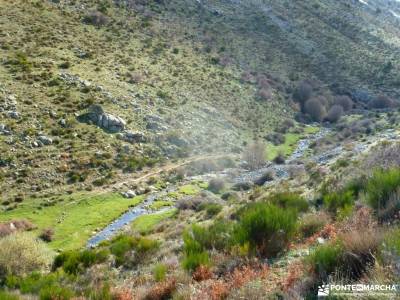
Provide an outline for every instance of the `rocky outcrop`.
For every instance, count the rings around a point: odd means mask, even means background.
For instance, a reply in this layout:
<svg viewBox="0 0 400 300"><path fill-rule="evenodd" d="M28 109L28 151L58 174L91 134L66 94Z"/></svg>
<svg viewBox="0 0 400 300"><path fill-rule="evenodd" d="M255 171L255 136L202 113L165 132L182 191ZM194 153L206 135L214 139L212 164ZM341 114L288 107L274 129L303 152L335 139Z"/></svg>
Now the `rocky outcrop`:
<svg viewBox="0 0 400 300"><path fill-rule="evenodd" d="M88 113L86 113L78 117L79 121L88 123L92 123L98 126L106 131L114 133L123 131L125 129L126 123L123 119L117 116L104 112L103 108L99 105L92 105L89 109Z"/></svg>
<svg viewBox="0 0 400 300"><path fill-rule="evenodd" d="M148 141L148 139L144 133L140 132L136 132L127 130L121 133L119 133L117 137L122 140L123 140L132 144L139 143L144 143Z"/></svg>

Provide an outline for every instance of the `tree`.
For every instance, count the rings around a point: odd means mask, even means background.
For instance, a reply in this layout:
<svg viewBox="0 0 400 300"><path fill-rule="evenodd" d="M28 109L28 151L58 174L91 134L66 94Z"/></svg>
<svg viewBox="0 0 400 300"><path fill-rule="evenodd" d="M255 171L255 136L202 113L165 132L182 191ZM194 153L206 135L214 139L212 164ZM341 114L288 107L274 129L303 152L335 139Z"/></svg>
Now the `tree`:
<svg viewBox="0 0 400 300"><path fill-rule="evenodd" d="M333 123L337 122L341 117L343 114L344 110L342 106L338 105L333 105L328 112L326 119L330 122Z"/></svg>
<svg viewBox="0 0 400 300"><path fill-rule="evenodd" d="M346 96L347 95L344 95L340 96L336 96L334 100L334 104L336 105L340 105L343 109L344 111L348 111L348 110L352 109L354 103L353 102L350 97Z"/></svg>
<svg viewBox="0 0 400 300"><path fill-rule="evenodd" d="M319 100L315 98L308 100L305 104L305 113L307 113L312 119L313 120L317 122L321 122L324 118L326 114L326 110L325 108Z"/></svg>
<svg viewBox="0 0 400 300"><path fill-rule="evenodd" d="M295 101L300 103L303 104L308 100L309 100L312 94L312 88L310 84L304 81L303 81L299 83L295 90L293 94L293 98Z"/></svg>
<svg viewBox="0 0 400 300"><path fill-rule="evenodd" d="M263 142L257 141L247 146L243 153L243 159L246 163L247 167L252 170L258 169L264 165L266 160L266 146Z"/></svg>

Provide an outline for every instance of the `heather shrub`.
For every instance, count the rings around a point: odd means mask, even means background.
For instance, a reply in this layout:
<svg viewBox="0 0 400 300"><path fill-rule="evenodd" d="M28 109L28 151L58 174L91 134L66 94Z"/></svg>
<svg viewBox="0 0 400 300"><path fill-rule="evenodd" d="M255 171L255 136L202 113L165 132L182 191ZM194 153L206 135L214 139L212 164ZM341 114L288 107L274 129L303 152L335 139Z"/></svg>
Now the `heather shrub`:
<svg viewBox="0 0 400 300"><path fill-rule="evenodd" d="M374 109L382 109L389 108L393 107L394 103L392 99L391 99L385 95L379 95L379 96L372 100L368 103L369 108Z"/></svg>
<svg viewBox="0 0 400 300"><path fill-rule="evenodd" d="M108 259L109 253L107 250L90 250L78 251L74 250L72 251L68 251L61 253L57 256L56 256L54 260L52 269L55 270L62 267L65 272L69 274L77 274L94 265L104 262Z"/></svg>
<svg viewBox="0 0 400 300"><path fill-rule="evenodd" d="M168 269L166 265L164 264L158 263L153 269L153 275L154 279L156 282L160 282L165 280L167 271Z"/></svg>
<svg viewBox="0 0 400 300"><path fill-rule="evenodd" d="M17 296L13 294L9 293L5 291L1 291L0 289L0 299L5 300L17 300L21 299Z"/></svg>
<svg viewBox="0 0 400 300"><path fill-rule="evenodd" d="M307 101L304 106L304 112L308 114L312 119L313 121L320 122L323 120L326 115L326 111L324 106L323 105L317 98L314 98Z"/></svg>
<svg viewBox="0 0 400 300"><path fill-rule="evenodd" d="M382 239L380 232L361 229L355 231L349 232L341 235L338 240L332 241L322 245L317 246L307 259L309 263L312 267L319 280L324 280L330 275L335 273L340 275L345 278L354 280L360 278L368 268L374 265L376 255L379 250Z"/></svg>
<svg viewBox="0 0 400 300"><path fill-rule="evenodd" d="M272 94L270 90L267 88L263 88L258 91L258 98L261 100L266 101L271 99L272 98Z"/></svg>
<svg viewBox="0 0 400 300"><path fill-rule="evenodd" d="M278 154L273 160L273 162L279 165L284 164L285 162L285 155L284 157L283 153L278 153Z"/></svg>
<svg viewBox="0 0 400 300"><path fill-rule="evenodd" d="M102 13L98 11L94 11L89 13L84 17L83 21L84 23L89 24L96 26L102 26L107 24L108 20L107 16L106 16Z"/></svg>
<svg viewBox="0 0 400 300"><path fill-rule="evenodd" d="M290 240L294 236L297 225L297 215L295 210L291 209L284 209L272 204L264 203L255 203L244 208L239 217L239 220L235 232L235 240L241 245L249 244L249 249L252 253L262 257L274 257L286 249Z"/></svg>
<svg viewBox="0 0 400 300"><path fill-rule="evenodd" d="M340 260L343 255L344 250L342 243L338 242L332 242L330 243L324 244L317 247L310 255L307 259L308 262L312 267L317 276L320 280L324 280L331 274L335 272L341 265L341 260Z"/></svg>
<svg viewBox="0 0 400 300"><path fill-rule="evenodd" d="M7 275L23 275L35 271L43 270L50 266L52 257L52 253L46 246L44 243L38 240L33 235L23 232L25 233L15 233L0 239L0 278Z"/></svg>
<svg viewBox="0 0 400 300"><path fill-rule="evenodd" d="M198 238L195 234L199 235L200 227L193 226L192 232L186 231L183 236L184 244L183 252L184 254L182 265L185 270L193 272L201 265L209 265L209 257L207 252L201 242L196 239Z"/></svg>
<svg viewBox="0 0 400 300"><path fill-rule="evenodd" d="M48 229L44 229L39 236L39 238L45 242L51 242L53 239L54 234L54 230L50 228L46 228Z"/></svg>
<svg viewBox="0 0 400 300"><path fill-rule="evenodd" d="M384 169L399 168L400 166L400 143L395 143L393 144L382 144L377 148L373 149L368 155L364 161L363 166L366 170L370 170L378 168Z"/></svg>
<svg viewBox="0 0 400 300"><path fill-rule="evenodd" d="M210 218L218 214L222 209L222 205L217 203L203 203L199 206L199 210L205 210L208 217Z"/></svg>
<svg viewBox="0 0 400 300"><path fill-rule="evenodd" d="M325 225L329 223L329 216L323 213L314 214L316 213L313 213L309 214L305 214L302 218L299 223L299 232L303 238L308 238L312 236L316 233L322 230L325 226Z"/></svg>
<svg viewBox="0 0 400 300"><path fill-rule="evenodd" d="M344 111L342 107L343 106L337 105L333 105L329 110L327 114L326 119L327 120L332 123L336 123L342 116Z"/></svg>
<svg viewBox="0 0 400 300"><path fill-rule="evenodd" d="M394 204L398 207L400 203L399 194L398 192L400 188L400 169L394 168L395 169L383 170L376 170L373 174L369 179L365 187L365 191L367 203L374 209L378 212L385 209L389 203Z"/></svg>
<svg viewBox="0 0 400 300"><path fill-rule="evenodd" d="M309 206L307 200L295 193L285 192L283 193L279 193L272 196L266 200L269 202L284 209L293 209L299 212L305 212L308 210Z"/></svg>
<svg viewBox="0 0 400 300"><path fill-rule="evenodd" d="M334 100L334 105L338 105L342 107L344 111L349 111L353 106L353 102L350 97L346 96L336 96Z"/></svg>
<svg viewBox="0 0 400 300"><path fill-rule="evenodd" d="M223 190L225 186L225 183L223 179L215 178L214 178L210 180L208 184L208 190L209 190L214 193L218 193L222 191L220 190Z"/></svg>
<svg viewBox="0 0 400 300"><path fill-rule="evenodd" d="M335 216L349 210L349 209L353 207L355 200L354 192L351 190L346 190L342 191L332 192L323 196L323 203L326 208L329 212Z"/></svg>
<svg viewBox="0 0 400 300"><path fill-rule="evenodd" d="M7 277L5 284L8 288L13 289L18 289L21 293L26 294L39 294L39 299L59 299L61 300L73 298L74 294L69 288L63 287L59 284L66 280L65 273L60 272L44 275L38 272L34 272L24 277L11 276Z"/></svg>

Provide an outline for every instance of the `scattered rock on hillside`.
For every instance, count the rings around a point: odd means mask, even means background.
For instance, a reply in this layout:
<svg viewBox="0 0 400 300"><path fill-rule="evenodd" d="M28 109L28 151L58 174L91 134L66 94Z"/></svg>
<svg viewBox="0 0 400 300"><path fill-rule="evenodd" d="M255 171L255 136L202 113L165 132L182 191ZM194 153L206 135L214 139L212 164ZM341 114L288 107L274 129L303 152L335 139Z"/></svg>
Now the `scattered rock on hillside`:
<svg viewBox="0 0 400 300"><path fill-rule="evenodd" d="M53 141L51 138L44 135L42 135L38 137L38 141L40 142L44 145L50 145L54 142Z"/></svg>
<svg viewBox="0 0 400 300"><path fill-rule="evenodd" d="M114 133L123 131L125 129L126 123L123 119L117 116L104 112L103 108L99 105L92 105L89 109L88 113L78 116L78 120L82 122L93 123L105 130Z"/></svg>
<svg viewBox="0 0 400 300"><path fill-rule="evenodd" d="M125 192L122 192L121 194L122 196L129 199L133 198L137 195L136 194L134 191L130 190L129 190Z"/></svg>
<svg viewBox="0 0 400 300"><path fill-rule="evenodd" d="M130 143L134 144L135 143L144 143L148 140L145 134L141 132L128 131L124 131L124 132L118 134L118 138Z"/></svg>
<svg viewBox="0 0 400 300"><path fill-rule="evenodd" d="M164 121L160 116L156 115L148 115L145 117L145 121L147 122L146 128L149 130L154 131L165 131L168 129L166 125L165 127Z"/></svg>

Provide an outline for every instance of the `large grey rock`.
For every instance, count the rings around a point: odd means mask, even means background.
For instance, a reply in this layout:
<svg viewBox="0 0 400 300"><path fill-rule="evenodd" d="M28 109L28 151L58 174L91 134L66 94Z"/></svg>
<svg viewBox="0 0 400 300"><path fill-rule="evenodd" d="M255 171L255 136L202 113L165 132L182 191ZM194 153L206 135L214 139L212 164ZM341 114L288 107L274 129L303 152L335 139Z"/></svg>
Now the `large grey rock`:
<svg viewBox="0 0 400 300"><path fill-rule="evenodd" d="M125 129L126 123L123 119L117 116L104 112L103 108L99 105L93 105L89 108L89 112L85 114L78 117L78 119L85 122L89 121L95 124L105 130L113 133L122 131Z"/></svg>
<svg viewBox="0 0 400 300"><path fill-rule="evenodd" d="M44 145L50 145L54 142L53 141L51 138L44 135L42 135L38 137L38 141L40 142Z"/></svg>

